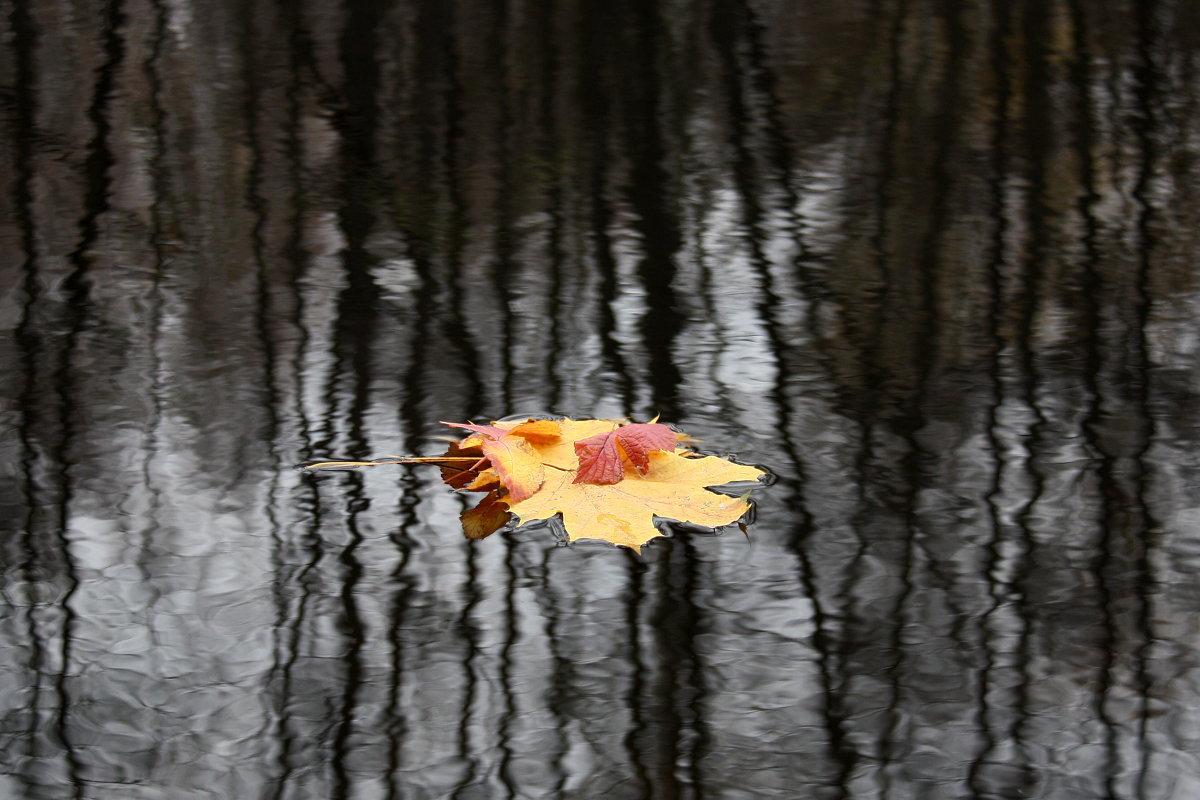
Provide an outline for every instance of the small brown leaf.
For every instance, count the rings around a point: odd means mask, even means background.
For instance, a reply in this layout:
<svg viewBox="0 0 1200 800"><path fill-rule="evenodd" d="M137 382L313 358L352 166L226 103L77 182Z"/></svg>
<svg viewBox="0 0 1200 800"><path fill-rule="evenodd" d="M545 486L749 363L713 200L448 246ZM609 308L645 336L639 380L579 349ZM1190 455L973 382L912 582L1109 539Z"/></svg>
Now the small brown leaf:
<svg viewBox="0 0 1200 800"><path fill-rule="evenodd" d="M463 488L475 481L479 474L479 468L487 463L479 446L463 447L457 442L453 442L448 448L444 456L450 458L474 458L473 462L464 462L464 466L450 465L442 466L441 473L443 481L455 489Z"/></svg>
<svg viewBox="0 0 1200 800"><path fill-rule="evenodd" d="M496 492L492 491L485 495L476 506L463 512L460 516L465 536L469 539L475 540L485 538L508 523L512 516L505 501L499 497Z"/></svg>

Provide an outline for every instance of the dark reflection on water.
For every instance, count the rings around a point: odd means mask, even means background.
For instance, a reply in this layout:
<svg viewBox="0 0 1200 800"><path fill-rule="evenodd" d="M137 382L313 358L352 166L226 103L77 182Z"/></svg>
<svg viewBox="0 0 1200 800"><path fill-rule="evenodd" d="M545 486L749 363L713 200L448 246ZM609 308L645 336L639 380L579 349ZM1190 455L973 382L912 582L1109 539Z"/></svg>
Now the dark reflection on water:
<svg viewBox="0 0 1200 800"><path fill-rule="evenodd" d="M734 2L219 2L11 2L3 7L0 266L1 438L0 797L477 798L506 797L1191 798L1200 793L1200 523L1196 355L1200 18L1186 2ZM754 537L677 535L637 557L605 546L558 548L543 530L466 543L456 525L463 502L421 470L303 475L286 468L305 459L430 452L438 421L544 411L668 418L713 446L771 466L781 480L762 496Z"/></svg>

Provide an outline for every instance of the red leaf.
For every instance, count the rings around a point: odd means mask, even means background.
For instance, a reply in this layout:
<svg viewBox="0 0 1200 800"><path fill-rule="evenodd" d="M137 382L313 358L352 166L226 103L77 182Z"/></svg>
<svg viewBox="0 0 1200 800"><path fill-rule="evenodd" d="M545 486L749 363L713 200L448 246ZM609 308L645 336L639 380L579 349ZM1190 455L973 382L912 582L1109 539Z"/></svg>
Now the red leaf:
<svg viewBox="0 0 1200 800"><path fill-rule="evenodd" d="M624 425L615 432L620 445L639 472L644 474L649 466L649 452L656 450L674 451L677 439L675 431L663 424L650 423Z"/></svg>
<svg viewBox="0 0 1200 800"><path fill-rule="evenodd" d="M575 449L580 464L574 483L609 485L617 483L624 477L624 466L621 459L621 450L627 455L630 461L640 473L645 473L649 465L649 452L656 450L674 451L677 438L675 431L665 425L654 423L642 423L622 426L610 432L596 435L575 442Z"/></svg>
<svg viewBox="0 0 1200 800"><path fill-rule="evenodd" d="M617 446L616 431L599 434L574 442L574 446L579 462L579 468L573 483L584 483L600 485L611 485L619 482L624 474L624 469Z"/></svg>

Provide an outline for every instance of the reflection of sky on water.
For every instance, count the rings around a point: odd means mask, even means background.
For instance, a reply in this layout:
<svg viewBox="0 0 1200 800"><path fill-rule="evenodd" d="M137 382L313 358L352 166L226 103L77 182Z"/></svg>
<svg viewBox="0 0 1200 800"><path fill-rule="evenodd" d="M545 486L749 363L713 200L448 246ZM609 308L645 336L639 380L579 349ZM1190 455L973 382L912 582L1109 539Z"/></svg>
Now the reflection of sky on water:
<svg viewBox="0 0 1200 800"><path fill-rule="evenodd" d="M954 13L925 2L805 10L712 1L689 7L395 3L121 4L94 18L51 4L17 4L3 22L8 38L0 253L0 425L0 510L8 536L0 540L0 793L17 797L605 797L1193 797L1200 782L1196 743L1195 349L1193 115L1192 39L1182 5L981 3ZM519 411L668 418L714 449L769 466L781 480L764 492L751 537L680 535L636 557L604 546L560 548L544 529L468 544L457 529L464 499L444 491L434 470L390 468L307 476L289 468L307 459L433 452L440 419L482 419Z"/></svg>

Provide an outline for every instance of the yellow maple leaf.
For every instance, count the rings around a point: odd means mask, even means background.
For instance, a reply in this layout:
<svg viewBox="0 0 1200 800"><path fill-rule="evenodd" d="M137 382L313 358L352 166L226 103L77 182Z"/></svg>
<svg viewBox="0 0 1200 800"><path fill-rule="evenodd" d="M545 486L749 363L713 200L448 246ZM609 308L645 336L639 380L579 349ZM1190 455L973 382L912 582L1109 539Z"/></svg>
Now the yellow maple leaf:
<svg viewBox="0 0 1200 800"><path fill-rule="evenodd" d="M569 539L600 539L640 551L641 545L663 534L654 523L656 517L713 528L735 522L751 507L744 498L721 495L704 488L737 481L756 480L763 474L760 470L714 457L687 457L678 453L652 452L646 475L632 474L614 485L574 484L574 472L548 474L540 490L528 498L508 506L524 524L534 520L546 520L560 513Z"/></svg>
<svg viewBox="0 0 1200 800"><path fill-rule="evenodd" d="M547 427L539 429L540 436L526 439L547 468L540 488L522 498L489 496L480 504L480 511L464 515L464 525L469 522L472 539L490 533L501 526L497 505L503 503L524 524L561 515L569 540L598 539L639 551L642 545L662 534L654 520L661 518L713 528L737 521L751 507L745 498L720 495L705 488L740 481L756 481L765 474L759 469L710 456L699 456L681 448L674 452L652 451L644 473L633 463L626 463L624 479L612 484L575 483L579 462L574 442L618 429L624 420L558 420L558 436L551 436ZM507 430L530 423L500 422L492 425Z"/></svg>

